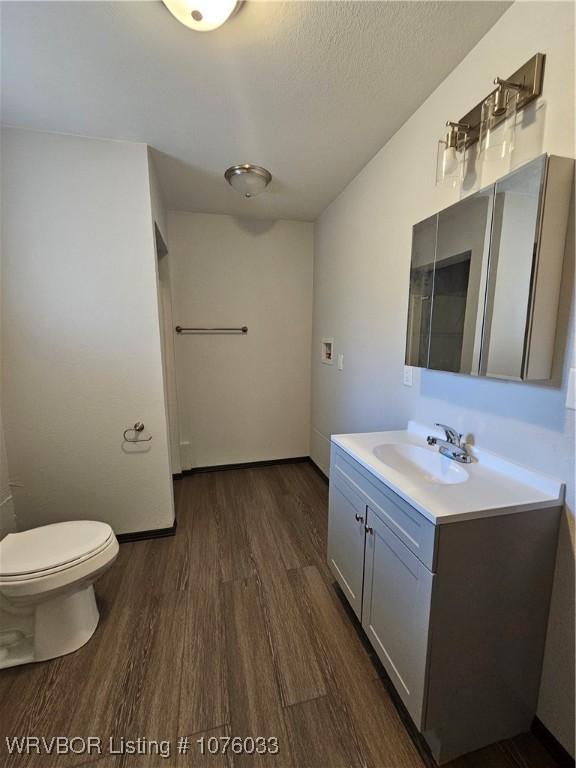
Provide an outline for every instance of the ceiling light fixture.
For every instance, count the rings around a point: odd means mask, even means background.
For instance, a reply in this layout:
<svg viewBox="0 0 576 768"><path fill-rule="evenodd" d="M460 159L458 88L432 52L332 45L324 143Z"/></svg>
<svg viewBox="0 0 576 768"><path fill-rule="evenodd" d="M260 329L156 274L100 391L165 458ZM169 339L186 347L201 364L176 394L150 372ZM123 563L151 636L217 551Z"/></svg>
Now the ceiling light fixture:
<svg viewBox="0 0 576 768"><path fill-rule="evenodd" d="M237 0L163 0L164 4L176 19L189 28L196 31L211 31L216 29L226 22L234 12L239 4Z"/></svg>
<svg viewBox="0 0 576 768"><path fill-rule="evenodd" d="M232 166L226 170L224 175L229 184L245 198L251 198L261 193L268 185L272 178L271 174L266 168L247 163Z"/></svg>
<svg viewBox="0 0 576 768"><path fill-rule="evenodd" d="M497 87L457 122L450 121L446 124L448 129L446 137L438 142L436 184L446 184L456 187L461 183L467 171L469 160L474 167L474 162L482 156L484 161L490 158L502 160L513 151L518 113L542 94L545 55L538 52L507 79L496 77L492 83ZM478 141L479 147L475 154L468 154L468 149Z"/></svg>

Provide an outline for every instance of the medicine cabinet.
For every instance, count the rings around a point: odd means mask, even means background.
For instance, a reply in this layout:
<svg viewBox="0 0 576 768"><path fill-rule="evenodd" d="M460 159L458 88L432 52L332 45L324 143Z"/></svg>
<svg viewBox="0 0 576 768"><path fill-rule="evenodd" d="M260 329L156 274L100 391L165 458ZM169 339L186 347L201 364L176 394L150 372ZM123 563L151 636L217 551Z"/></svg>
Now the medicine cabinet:
<svg viewBox="0 0 576 768"><path fill-rule="evenodd" d="M545 380L550 378L556 326L556 320L573 172L573 160L543 155L487 187L413 226L406 352L406 364L410 366L514 380Z"/></svg>

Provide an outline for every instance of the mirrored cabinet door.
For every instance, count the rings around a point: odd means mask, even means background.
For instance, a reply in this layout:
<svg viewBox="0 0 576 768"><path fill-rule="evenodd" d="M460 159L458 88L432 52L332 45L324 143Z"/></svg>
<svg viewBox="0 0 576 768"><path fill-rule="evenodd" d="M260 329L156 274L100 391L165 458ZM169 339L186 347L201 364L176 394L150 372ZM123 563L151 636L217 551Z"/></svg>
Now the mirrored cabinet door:
<svg viewBox="0 0 576 768"><path fill-rule="evenodd" d="M544 381L551 377L560 287L574 170L573 159L543 155L501 179L494 185L467 198L414 226L413 236L406 358L407 365L504 379Z"/></svg>
<svg viewBox="0 0 576 768"><path fill-rule="evenodd" d="M487 376L519 380L523 378L528 326L530 316L533 269L538 240L541 204L546 172L546 157L542 156L501 180L495 185L490 267L486 304L484 338L481 367L481 372Z"/></svg>
<svg viewBox="0 0 576 768"><path fill-rule="evenodd" d="M473 374L478 373L480 359L486 278L488 266L492 204L491 190L486 190L467 198L438 214L437 237L428 367L432 369Z"/></svg>
<svg viewBox="0 0 576 768"><path fill-rule="evenodd" d="M437 216L433 216L413 226L413 234L410 279L406 355L406 364L417 367L427 367L429 345L431 310L433 289L436 240Z"/></svg>

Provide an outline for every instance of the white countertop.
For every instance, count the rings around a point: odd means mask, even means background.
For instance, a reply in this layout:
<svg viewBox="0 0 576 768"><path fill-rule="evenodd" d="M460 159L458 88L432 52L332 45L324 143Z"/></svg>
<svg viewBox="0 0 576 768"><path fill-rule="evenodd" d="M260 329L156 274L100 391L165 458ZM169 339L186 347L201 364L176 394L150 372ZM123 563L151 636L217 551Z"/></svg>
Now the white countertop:
<svg viewBox="0 0 576 768"><path fill-rule="evenodd" d="M394 444L412 444L437 453L438 448L427 446L426 435L445 436L434 428L428 428L414 422L409 422L407 430L339 435L332 435L331 441L357 461L373 475L409 503L434 524L440 524L482 517L560 506L564 500L564 484L560 481L532 471L490 452L475 448L469 450L474 458L472 464L456 464L466 470L468 478L465 482L449 485L444 485L413 478L392 468L376 457L373 450L379 446ZM445 458L446 462L455 463L451 459Z"/></svg>

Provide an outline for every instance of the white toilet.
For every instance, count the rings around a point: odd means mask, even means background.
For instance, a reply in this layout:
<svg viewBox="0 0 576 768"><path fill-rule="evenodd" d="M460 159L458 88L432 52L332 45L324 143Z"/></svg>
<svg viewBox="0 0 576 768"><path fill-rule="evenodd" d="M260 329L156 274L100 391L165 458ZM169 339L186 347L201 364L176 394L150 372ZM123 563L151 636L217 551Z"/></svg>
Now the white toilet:
<svg viewBox="0 0 576 768"><path fill-rule="evenodd" d="M95 599L93 583L113 563L119 549L115 534L108 524L94 521L73 521L48 525L8 535L0 543L0 669L53 658L74 652L88 641L97 627L99 614Z"/></svg>

